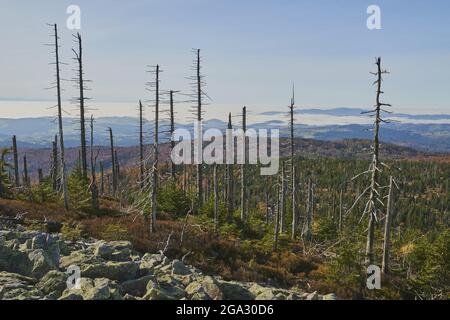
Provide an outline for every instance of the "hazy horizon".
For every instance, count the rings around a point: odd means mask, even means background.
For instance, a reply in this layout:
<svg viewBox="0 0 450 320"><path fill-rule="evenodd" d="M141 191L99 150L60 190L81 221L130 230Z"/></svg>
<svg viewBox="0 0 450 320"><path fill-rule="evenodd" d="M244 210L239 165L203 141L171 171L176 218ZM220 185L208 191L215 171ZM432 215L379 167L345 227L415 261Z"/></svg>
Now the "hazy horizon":
<svg viewBox="0 0 450 320"><path fill-rule="evenodd" d="M195 0L188 3L179 0L161 1L108 2L70 1L9 2L0 0L0 19L2 26L2 54L0 80L2 87L0 93L0 117L42 116L53 114L45 108L53 105L55 90L44 90L53 80L52 51L42 44L51 42L49 27L45 23L58 23L60 31L61 59L70 64L62 67L62 78L72 78L73 72L71 31L65 27L68 6L75 3L81 7L81 33L83 37L86 78L92 80L90 95L95 116L135 114L138 99L147 100L151 97L144 84L150 80L147 65L160 64L164 71L161 76L161 89L166 90L180 90L185 93L190 92L187 77L191 75L192 47L201 48L207 93L212 99L204 118L220 118L230 110L236 114L244 105L255 112L275 110L289 104L292 82L296 89L296 105L300 108L314 108L327 109L340 107L369 108L374 102L373 76L369 72L374 70L374 57L382 56L383 67L391 71L384 81L385 101L393 105L392 111L415 114L450 113L450 78L447 71L450 67L450 43L441 40L450 38L450 24L446 14L450 8L449 1L434 1L432 5L418 1L376 1L381 9L382 30L368 30L366 26L368 1L285 1L213 1ZM63 100L78 95L72 83L63 81ZM72 114L75 106L64 103L64 108ZM188 104L177 104L178 110L187 110ZM14 107L9 107L4 103L9 100L15 100ZM171 11L170 24L164 17Z"/></svg>

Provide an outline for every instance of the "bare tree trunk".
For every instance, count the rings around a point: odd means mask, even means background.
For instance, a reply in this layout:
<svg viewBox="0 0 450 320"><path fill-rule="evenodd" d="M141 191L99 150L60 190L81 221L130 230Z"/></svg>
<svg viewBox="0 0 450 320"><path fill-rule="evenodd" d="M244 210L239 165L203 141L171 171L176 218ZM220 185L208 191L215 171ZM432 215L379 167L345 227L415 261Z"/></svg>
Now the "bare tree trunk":
<svg viewBox="0 0 450 320"><path fill-rule="evenodd" d="M78 79L77 79L79 90L80 116L80 130L81 152L81 174L83 179L87 181L87 156L86 137L85 114L85 104L84 87L85 83L84 81L83 60L82 41L81 34L77 33L76 40L78 43L78 52L72 49L75 55L75 59L78 64Z"/></svg>
<svg viewBox="0 0 450 320"><path fill-rule="evenodd" d="M295 240L298 227L298 219L296 191L297 191L295 171L294 154L294 116L295 100L294 85L293 88L291 102L289 109L290 109L290 162L291 168L290 166L291 176L291 188L292 194L291 192L292 211L291 240Z"/></svg>
<svg viewBox="0 0 450 320"><path fill-rule="evenodd" d="M246 124L246 108L244 105L242 113L243 130L244 136L243 135L244 151L244 162L241 166L241 193L240 197L241 203L241 219L244 221L248 220L247 219L247 192L246 171L247 151Z"/></svg>
<svg viewBox="0 0 450 320"><path fill-rule="evenodd" d="M13 148L14 166L15 182L15 186L16 188L20 187L19 167L18 160L18 154L16 137L15 134L12 139L13 144Z"/></svg>
<svg viewBox="0 0 450 320"><path fill-rule="evenodd" d="M141 190L144 186L145 175L144 164L144 139L143 134L144 136L143 129L143 106L141 100L139 100L139 149L140 177L140 184Z"/></svg>
<svg viewBox="0 0 450 320"><path fill-rule="evenodd" d="M282 165L281 172L280 187L281 185L280 198L280 223L281 233L284 233L286 230L286 200L285 196L286 192L285 169L285 164L283 160L281 164Z"/></svg>
<svg viewBox="0 0 450 320"><path fill-rule="evenodd" d="M175 146L175 142L173 139L173 134L175 130L174 111L174 101L173 97L174 91L171 90L170 93L170 125L171 145L171 150L173 150ZM176 180L175 179L176 167L174 162L172 160L170 164L171 164L170 172L172 179Z"/></svg>
<svg viewBox="0 0 450 320"><path fill-rule="evenodd" d="M26 188L30 187L28 172L27 161L27 159L26 154L23 158L23 165L24 177L23 179L24 185Z"/></svg>
<svg viewBox="0 0 450 320"><path fill-rule="evenodd" d="M232 164L228 164L226 165L227 169L227 198L228 220L230 223L233 221L234 207L233 186L233 166ZM229 113L228 127L231 131L232 128L231 113Z"/></svg>
<svg viewBox="0 0 450 320"><path fill-rule="evenodd" d="M59 46L58 41L59 41L57 29L57 25L55 23L54 28L55 47L56 65L56 73L57 89L58 111L59 134L60 144L60 155L61 177L61 181L64 201L64 205L65 209L69 209L69 198L67 186L66 170L65 157L64 138L63 129L62 110L61 93L60 78L59 55Z"/></svg>
<svg viewBox="0 0 450 320"><path fill-rule="evenodd" d="M197 92L197 121L202 122L202 87L201 66L200 49L198 49L197 52L196 76ZM198 207L199 209L203 206L202 200L203 202L203 188L202 184L203 180L202 169L202 164L197 164L197 195Z"/></svg>
<svg viewBox="0 0 450 320"><path fill-rule="evenodd" d="M105 192L104 185L104 168L103 163L104 162L100 161L100 168L101 176L100 191L101 195L104 195L104 190Z"/></svg>
<svg viewBox="0 0 450 320"><path fill-rule="evenodd" d="M372 173L371 178L370 193L368 207L369 219L366 249L366 265L370 265L374 263L374 237L376 218L378 211L378 202L379 172L380 168L379 163L379 131L381 120L381 107L386 104L381 103L380 99L382 92L381 88L382 80L382 74L387 72L381 70L381 57L376 60L377 70L376 75L378 80L374 82L377 84L376 109L374 111L375 119L374 128L373 157L371 167L371 171Z"/></svg>
<svg viewBox="0 0 450 320"><path fill-rule="evenodd" d="M96 182L96 158L94 158L93 150L94 148L94 120L93 116L91 116L90 123L90 151L91 173L91 182L90 186L91 192L92 207L94 210L98 210L99 208L98 194L98 190Z"/></svg>
<svg viewBox="0 0 450 320"><path fill-rule="evenodd" d="M121 174L119 159L118 154L116 149L114 152L114 153L116 177L116 185L119 190L119 185Z"/></svg>
<svg viewBox="0 0 450 320"><path fill-rule="evenodd" d="M385 274L389 272L389 268L390 246L391 226L394 213L394 186L395 182L392 176L390 178L389 191L387 203L387 211L385 220L384 241L383 248L382 271Z"/></svg>
<svg viewBox="0 0 450 320"><path fill-rule="evenodd" d="M274 240L273 249L275 252L278 248L278 244L280 225L280 198L279 194L280 192L280 188L278 185L277 190L277 203L275 216L274 231Z"/></svg>
<svg viewBox="0 0 450 320"><path fill-rule="evenodd" d="M111 195L111 175L109 174L107 174L107 187L108 195Z"/></svg>
<svg viewBox="0 0 450 320"><path fill-rule="evenodd" d="M157 204L158 180L158 170L159 152L158 148L159 140L159 71L160 73L159 64L156 67L156 80L155 84L156 88L155 97L155 113L154 132L154 136L153 153L154 159L152 171L152 185L151 198L152 202L151 205L152 209L151 218L150 232L155 232L156 228Z"/></svg>
<svg viewBox="0 0 450 320"><path fill-rule="evenodd" d="M109 128L110 142L111 161L112 171L112 191L115 196L117 189L116 167L115 154L114 148L114 144L112 128Z"/></svg>
<svg viewBox="0 0 450 320"><path fill-rule="evenodd" d="M52 168L51 168L53 191L58 193L59 189L59 185L58 180L59 182L58 175L59 170L58 167L58 150L57 135L55 135L55 139L52 143Z"/></svg>
<svg viewBox="0 0 450 320"><path fill-rule="evenodd" d="M228 197L227 192L228 185L227 181L228 173L227 174L228 169L228 165L226 165L224 166L222 182L223 188L223 197L224 201L227 201Z"/></svg>
<svg viewBox="0 0 450 320"><path fill-rule="evenodd" d="M312 229L313 215L313 189L312 182L311 178L309 178L308 183L308 196L307 201L306 218L302 234L305 239L311 240L312 232L311 227Z"/></svg>
<svg viewBox="0 0 450 320"><path fill-rule="evenodd" d="M219 214L218 210L219 210L218 206L219 202L218 185L217 168L217 164L214 164L213 173L214 187L213 185L214 191L214 222L215 230L217 231L219 227Z"/></svg>
<svg viewBox="0 0 450 320"><path fill-rule="evenodd" d="M297 188L296 181L295 165L291 167L292 172L291 174L292 184L291 189L292 187L292 215L291 236L291 240L295 240L297 232L298 226L298 220L297 203L296 192Z"/></svg>

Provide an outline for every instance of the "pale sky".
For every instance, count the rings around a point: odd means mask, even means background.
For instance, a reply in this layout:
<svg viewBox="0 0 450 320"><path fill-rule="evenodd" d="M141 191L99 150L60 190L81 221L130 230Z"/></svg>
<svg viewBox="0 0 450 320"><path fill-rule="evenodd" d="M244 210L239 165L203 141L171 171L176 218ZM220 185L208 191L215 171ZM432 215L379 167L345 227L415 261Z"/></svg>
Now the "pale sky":
<svg viewBox="0 0 450 320"><path fill-rule="evenodd" d="M325 0L306 1L208 0L170 0L100 1L70 0L10 1L0 0L0 33L2 53L0 59L0 118L49 115L55 112L46 108L53 105L54 91L43 90L53 81L52 57L44 43L51 42L50 30L45 23L58 23L60 27L62 60L71 64L62 67L62 76L70 79L73 75L71 31L64 26L67 18L66 9L70 4L80 5L86 76L93 81L89 95L95 99L91 102L96 116L113 115L136 115L137 99L150 99L144 85L150 79L146 66L160 64L163 70L161 88L189 92L187 77L191 75L192 48L202 48L203 69L207 82L206 91L213 100L207 110L206 117L222 117L229 111L238 112L243 105L256 112L284 108L289 102L292 82L295 82L297 106L307 108L368 107L374 103L374 89L371 85L374 57L382 56L384 66L391 72L384 81L385 99L398 112L425 113L450 113L450 2L445 0L425 1L414 0L378 1L352 0L341 1ZM367 7L375 3L381 7L382 30L368 30L366 26ZM65 100L77 94L71 83L63 83ZM74 107L65 103L65 109L75 116ZM188 107L180 104L180 114L184 114Z"/></svg>

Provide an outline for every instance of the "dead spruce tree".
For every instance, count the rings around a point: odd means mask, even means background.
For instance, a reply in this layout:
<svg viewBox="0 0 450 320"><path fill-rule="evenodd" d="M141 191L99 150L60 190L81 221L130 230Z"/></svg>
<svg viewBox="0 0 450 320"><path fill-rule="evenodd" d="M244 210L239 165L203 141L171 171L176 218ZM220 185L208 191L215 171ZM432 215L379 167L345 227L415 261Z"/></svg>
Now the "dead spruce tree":
<svg viewBox="0 0 450 320"><path fill-rule="evenodd" d="M274 237L273 250L276 251L278 247L279 234L280 230L280 185L279 183L274 187L276 187L277 201L275 210L274 231Z"/></svg>
<svg viewBox="0 0 450 320"><path fill-rule="evenodd" d="M398 187L395 181L392 176L390 178L388 195L387 198L387 204L385 220L385 225L383 247L382 272L386 274L389 272L390 248L390 243L391 227L395 212L394 211L395 191Z"/></svg>
<svg viewBox="0 0 450 320"><path fill-rule="evenodd" d="M377 71L372 75L375 75L377 79L373 84L377 86L376 95L376 100L375 109L368 112L374 117L374 135L372 149L372 161L368 171L371 175L369 191L369 197L364 214L367 212L369 216L366 249L366 264L370 265L374 263L374 241L375 225L381 211L380 206L384 204L380 198L379 188L381 184L379 184L381 169L381 163L379 157L379 151L380 143L379 139L380 123L388 121L382 119L381 114L384 111L383 106L392 106L381 102L383 74L387 74L388 72L382 69L381 62L381 58L376 58Z"/></svg>
<svg viewBox="0 0 450 320"><path fill-rule="evenodd" d="M15 182L15 187L18 188L20 187L19 167L18 160L18 153L16 136L14 135L12 139L13 149L14 168Z"/></svg>
<svg viewBox="0 0 450 320"><path fill-rule="evenodd" d="M158 180L158 173L159 151L159 98L159 84L160 68L157 64L155 74L156 77L155 82L155 108L154 131L153 156L152 173L152 193L151 197L152 201L151 231L154 232L156 228L157 210L157 204Z"/></svg>
<svg viewBox="0 0 450 320"><path fill-rule="evenodd" d="M218 185L217 166L217 164L213 164L213 175L214 203L214 226L216 231L218 231L219 227L219 202Z"/></svg>
<svg viewBox="0 0 450 320"><path fill-rule="evenodd" d="M59 173L58 164L58 149L57 136L56 134L54 140L52 143L52 157L51 174L53 191L58 193L59 188L58 171Z"/></svg>
<svg viewBox="0 0 450 320"><path fill-rule="evenodd" d="M194 76L187 77L191 82L192 93L190 95L193 105L191 110L195 116L196 121L201 122L203 118L204 112L203 108L206 104L204 98L209 98L204 89L205 85L204 77L201 71L201 60L200 49L193 49L193 53L195 54L195 58L191 70L195 72ZM203 193L203 160L201 155L201 151L199 150L200 154L199 155L200 161L196 165L197 206L199 210L203 205L204 194Z"/></svg>
<svg viewBox="0 0 450 320"><path fill-rule="evenodd" d="M247 215L247 189L246 172L247 150L247 141L246 134L247 128L246 121L247 123L246 114L246 107L244 106L242 110L242 119L243 141L243 164L241 164L241 192L240 196L241 206L241 220L246 221L248 216Z"/></svg>
<svg viewBox="0 0 450 320"><path fill-rule="evenodd" d="M24 187L29 188L30 186L30 182L28 174L28 170L27 159L26 155L24 155L23 160L23 174L24 172L23 181Z"/></svg>
<svg viewBox="0 0 450 320"><path fill-rule="evenodd" d="M198 49L197 52L196 78L197 84L197 121L202 122L202 87L201 70L201 66L200 49ZM197 194L198 208L202 208L203 194L203 190L202 183L203 181L202 176L202 162L197 165Z"/></svg>
<svg viewBox="0 0 450 320"><path fill-rule="evenodd" d="M112 180L112 191L114 195L116 194L117 190L117 182L116 172L117 174L116 165L115 154L114 143L113 132L111 127L109 127L110 145L111 160Z"/></svg>
<svg viewBox="0 0 450 320"><path fill-rule="evenodd" d="M10 172L9 169L10 169L10 165L6 160L7 156L9 155L10 149L6 148L1 150L0 155L0 198L5 196L6 192L7 193L8 189L11 185L11 176L6 173L6 171Z"/></svg>
<svg viewBox="0 0 450 320"><path fill-rule="evenodd" d="M54 39L56 76L57 101L58 119L59 136L60 144L59 142L60 150L60 159L61 181L64 204L65 209L69 209L69 197L67 185L66 169L65 158L64 137L63 130L62 107L61 90L60 65L59 50L59 40L58 33L57 24L54 24Z"/></svg>
<svg viewBox="0 0 450 320"><path fill-rule="evenodd" d="M307 240L311 240L312 236L312 228L314 213L314 186L311 178L308 179L307 195L307 199L306 218L303 226L302 237L303 238Z"/></svg>
<svg viewBox="0 0 450 320"><path fill-rule="evenodd" d="M104 168L103 161L100 161L99 166L100 164L100 180L101 178L100 185L100 194L103 195L104 195L105 190L104 185Z"/></svg>
<svg viewBox="0 0 450 320"><path fill-rule="evenodd" d="M120 167L119 159L117 149L114 150L114 154L116 177L117 182L116 184L118 189L119 189L120 181L121 174Z"/></svg>
<svg viewBox="0 0 450 320"><path fill-rule="evenodd" d="M146 220L149 225L149 231L152 233L156 231L157 210L158 198L159 176L158 163L159 165L159 129L160 95L160 72L162 72L158 64L149 71L154 77L154 81L147 82L148 90L154 93L155 97L153 101L154 105L154 117L153 140L153 156L150 177L148 192L150 192L150 215L144 212Z"/></svg>
<svg viewBox="0 0 450 320"><path fill-rule="evenodd" d="M233 221L234 208L233 185L233 165L232 163L234 159L230 159L229 160L227 156L226 173L226 179L227 201L228 223ZM231 113L229 113L229 116L227 129L232 131L232 124ZM234 154L233 150L227 150L227 155L233 156ZM228 141L227 145L230 146L232 145L232 141ZM226 139L234 139L231 134Z"/></svg>
<svg viewBox="0 0 450 320"><path fill-rule="evenodd" d="M170 106L169 110L170 120L170 132L169 130L170 136L170 141L171 149L172 151L175 147L175 142L173 138L173 135L175 131L174 109L174 93L177 92L172 90L169 92L170 98ZM172 160L170 163L170 174L172 179L175 179L176 169L175 163Z"/></svg>
<svg viewBox="0 0 450 320"><path fill-rule="evenodd" d="M77 77L71 80L76 83L75 87L79 90L79 97L73 99L79 103L80 125L80 137L81 163L80 161L81 169L81 175L84 180L87 180L87 157L86 136L85 113L86 109L85 104L86 99L84 92L87 88L85 86L86 80L84 79L83 60L83 55L82 40L81 36L78 32L77 35L74 35L75 41L78 45L78 51L72 49L75 56L74 60L76 61L77 65Z"/></svg>
<svg viewBox="0 0 450 320"><path fill-rule="evenodd" d="M139 159L140 175L140 179L139 183L141 190L144 186L145 173L144 160L144 142L143 121L143 106L141 100L139 100Z"/></svg>
<svg viewBox="0 0 450 320"><path fill-rule="evenodd" d="M296 193L297 189L296 182L296 173L294 160L294 118L295 100L295 96L294 85L292 91L292 95L291 102L289 107L290 111L289 113L290 119L290 163L291 185L291 195L292 211L292 215L291 236L292 240L295 240L298 227L297 228L298 222L297 202L297 197Z"/></svg>
<svg viewBox="0 0 450 320"><path fill-rule="evenodd" d="M286 230L286 180L285 163L283 160L281 164L280 179L280 195L279 193L280 201L280 230L283 234Z"/></svg>
<svg viewBox="0 0 450 320"><path fill-rule="evenodd" d="M90 153L91 175L91 180L90 184L91 196L91 205L92 209L97 210L99 209L98 190L97 184L96 181L96 162L98 154L96 155L94 159L94 118L91 114L90 123Z"/></svg>

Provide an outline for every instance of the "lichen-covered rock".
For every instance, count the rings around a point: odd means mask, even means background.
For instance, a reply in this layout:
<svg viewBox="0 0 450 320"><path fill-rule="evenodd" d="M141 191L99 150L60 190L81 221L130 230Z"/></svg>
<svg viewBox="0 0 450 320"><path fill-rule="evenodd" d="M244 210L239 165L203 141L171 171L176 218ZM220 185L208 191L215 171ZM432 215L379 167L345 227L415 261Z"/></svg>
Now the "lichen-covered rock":
<svg viewBox="0 0 450 320"><path fill-rule="evenodd" d="M306 296L306 300L320 300L320 298L317 292L312 292L314 293L309 294Z"/></svg>
<svg viewBox="0 0 450 320"><path fill-rule="evenodd" d="M0 270L19 274L29 276L27 275L31 275L32 264L29 259L27 254L18 250L14 250L5 245L0 245Z"/></svg>
<svg viewBox="0 0 450 320"><path fill-rule="evenodd" d="M121 284L122 292L129 295L142 297L146 293L146 289L148 282L155 279L156 278L152 275L146 275L148 276L140 277L141 278L126 281Z"/></svg>
<svg viewBox="0 0 450 320"><path fill-rule="evenodd" d="M102 263L86 264L81 267L81 274L86 277L91 278L107 278L112 280L116 280L121 282L134 279L138 276L139 265L137 263L132 261L128 262L119 262L109 261L105 263L103 261Z"/></svg>
<svg viewBox="0 0 450 320"><path fill-rule="evenodd" d="M150 281L147 285L147 291L143 299L146 300L179 300L185 298L185 292L183 288L175 286L172 286L168 283L162 282Z"/></svg>
<svg viewBox="0 0 450 320"><path fill-rule="evenodd" d="M59 234L49 234L38 231L27 231L19 226L14 226L6 231L0 222L0 299L85 300L183 300L188 299L199 300L254 300L297 300L301 299L316 300L328 300L337 299L334 294L322 296L315 292L310 294L301 292L299 288L293 288L289 290L275 288L275 285L238 282L234 281L224 281L218 276L205 276L199 269L185 265L181 260L171 260L162 253L154 254L147 253L142 256L132 248L131 243L126 241L98 241L94 239L80 239L76 241L63 241ZM64 273L71 266L79 266L81 274L78 280L80 287L70 289L67 285L68 274Z"/></svg>
<svg viewBox="0 0 450 320"><path fill-rule="evenodd" d="M106 260L117 261L127 261L131 260L132 248L132 244L128 241L114 241L108 242L104 241L100 241L95 244L94 249L94 254Z"/></svg>
<svg viewBox="0 0 450 320"><path fill-rule="evenodd" d="M118 284L108 279L103 278L95 279L81 278L79 284L81 288L66 289L62 295L59 299L62 300L80 300L80 298L83 300L123 300Z"/></svg>
<svg viewBox="0 0 450 320"><path fill-rule="evenodd" d="M172 263L172 274L177 275L188 275L192 273L190 269L186 267L186 266L182 261L178 260L173 260Z"/></svg>
<svg viewBox="0 0 450 320"><path fill-rule="evenodd" d="M58 270L58 266L52 259L47 252L42 249L38 249L29 253L28 257L32 265L31 273L34 277L39 278L46 274L48 272L52 270Z"/></svg>
<svg viewBox="0 0 450 320"><path fill-rule="evenodd" d="M62 293L67 287L67 281L68 275L60 271L52 270L47 273L44 277L42 277L36 287L46 295L51 295L55 298L60 297Z"/></svg>
<svg viewBox="0 0 450 320"><path fill-rule="evenodd" d="M41 249L46 249L47 245L47 235L43 233L40 233L32 238L31 241L31 248L32 250Z"/></svg>
<svg viewBox="0 0 450 320"><path fill-rule="evenodd" d="M213 277L209 276L204 276L206 277L201 277L196 280L188 285L185 290L188 297L193 300L222 300L224 297L222 292L217 281Z"/></svg>
<svg viewBox="0 0 450 320"><path fill-rule="evenodd" d="M152 274L155 270L157 266L163 266L167 265L167 260L165 256L161 254L151 254L147 253L142 256L142 257L140 261L139 268L139 274L142 276L149 274Z"/></svg>
<svg viewBox="0 0 450 320"><path fill-rule="evenodd" d="M254 300L255 296L241 283L233 281L218 281L219 285L220 288L224 296L224 299L229 300Z"/></svg>
<svg viewBox="0 0 450 320"><path fill-rule="evenodd" d="M249 291L255 296L255 300L287 300L290 295L290 300L294 300L294 298L293 293L288 290L279 289L270 287L263 286L259 284L254 283L249 287Z"/></svg>
<svg viewBox="0 0 450 320"><path fill-rule="evenodd" d="M0 300L36 300L43 299L44 294L35 287L36 279L35 279L18 274L2 271L0 274Z"/></svg>
<svg viewBox="0 0 450 320"><path fill-rule="evenodd" d="M81 250L77 251L72 251L69 256L67 256L61 257L60 262L60 267L65 269L72 265L76 265L81 267L83 265L87 265L101 262L102 260L95 256L94 256L90 250Z"/></svg>

